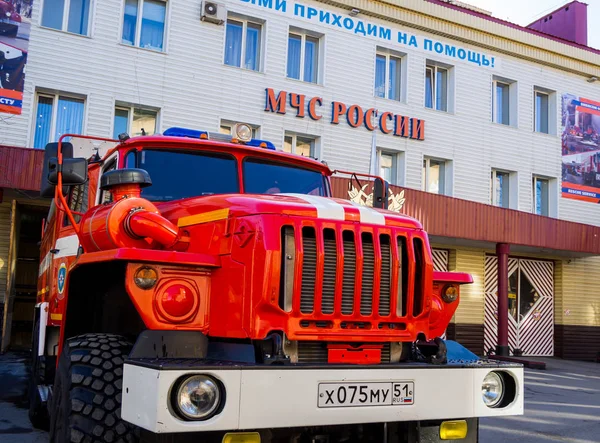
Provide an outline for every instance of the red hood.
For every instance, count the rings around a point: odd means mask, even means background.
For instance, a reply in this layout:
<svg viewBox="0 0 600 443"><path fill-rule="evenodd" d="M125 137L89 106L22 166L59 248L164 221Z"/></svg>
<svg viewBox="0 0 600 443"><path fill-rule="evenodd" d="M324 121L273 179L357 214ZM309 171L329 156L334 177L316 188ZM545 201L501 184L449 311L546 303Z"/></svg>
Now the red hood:
<svg viewBox="0 0 600 443"><path fill-rule="evenodd" d="M193 216L221 210L227 211L226 216L239 217L262 214L277 214L343 221L352 221L367 224L388 225L422 230L422 226L417 220L394 212L356 205L347 200L314 196L310 195L290 194L256 195L226 194L198 197L157 204L158 208L165 217L176 223L184 217L189 217L187 221L194 220Z"/></svg>

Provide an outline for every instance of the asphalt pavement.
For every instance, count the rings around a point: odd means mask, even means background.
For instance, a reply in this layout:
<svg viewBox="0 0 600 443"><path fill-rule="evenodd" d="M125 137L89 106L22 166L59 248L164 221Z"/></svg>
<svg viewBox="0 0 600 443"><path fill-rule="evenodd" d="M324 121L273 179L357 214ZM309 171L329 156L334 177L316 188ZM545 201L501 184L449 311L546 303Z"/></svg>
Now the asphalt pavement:
<svg viewBox="0 0 600 443"><path fill-rule="evenodd" d="M0 356L0 443L43 443L48 442L47 433L33 429L29 421L27 410L27 397L28 375L26 363L27 359L25 354L8 353Z"/></svg>
<svg viewBox="0 0 600 443"><path fill-rule="evenodd" d="M480 443L502 443L506 442L535 443L563 442L574 443L600 443L600 364L552 359L536 359L547 363L547 370L525 370L525 415L502 418L484 419L480 420ZM48 443L47 433L32 429L27 416L27 382L26 355L9 353L0 357L0 443Z"/></svg>
<svg viewBox="0 0 600 443"><path fill-rule="evenodd" d="M533 359L529 360L545 361L547 370L525 370L525 414L521 416L480 420L480 442L502 442L541 443L558 442L581 443L600 443L600 363L569 361L557 359Z"/></svg>

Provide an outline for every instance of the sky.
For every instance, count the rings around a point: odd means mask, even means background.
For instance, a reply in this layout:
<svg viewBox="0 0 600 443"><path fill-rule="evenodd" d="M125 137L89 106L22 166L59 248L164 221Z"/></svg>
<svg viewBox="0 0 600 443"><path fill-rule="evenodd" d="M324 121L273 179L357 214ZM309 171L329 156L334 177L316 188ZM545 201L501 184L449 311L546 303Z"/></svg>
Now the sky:
<svg viewBox="0 0 600 443"><path fill-rule="evenodd" d="M568 3L571 0L466 0L460 0L466 3L482 8L491 12L493 16L513 22L523 26L527 25L539 18ZM583 2L588 4L588 46L600 49L600 15L600 0L583 0Z"/></svg>

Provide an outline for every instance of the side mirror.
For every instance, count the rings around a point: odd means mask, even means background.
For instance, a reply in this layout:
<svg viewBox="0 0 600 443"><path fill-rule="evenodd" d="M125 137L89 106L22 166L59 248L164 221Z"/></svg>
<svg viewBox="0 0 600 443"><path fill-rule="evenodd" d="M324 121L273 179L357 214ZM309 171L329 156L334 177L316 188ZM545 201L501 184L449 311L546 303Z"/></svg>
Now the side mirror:
<svg viewBox="0 0 600 443"><path fill-rule="evenodd" d="M88 173L88 166L86 158L63 158L62 170L63 186L74 186L84 184L87 182L88 178L87 171ZM47 178L48 182L55 187L58 183L58 159L55 157L50 159L48 166L49 172Z"/></svg>
<svg viewBox="0 0 600 443"><path fill-rule="evenodd" d="M44 156L44 160L41 179L41 185L40 196L46 198L53 198L55 194L55 184L50 183L49 180L50 168L52 159L58 157L58 143L48 143L45 148ZM63 164L65 159L69 159L73 157L73 147L71 143L63 142L62 144ZM63 193L64 195L68 194L68 188L63 182ZM54 165L56 166L56 161Z"/></svg>
<svg viewBox="0 0 600 443"><path fill-rule="evenodd" d="M373 203L373 207L377 208L386 209L388 208L389 186L388 182L380 178L376 178L374 184Z"/></svg>

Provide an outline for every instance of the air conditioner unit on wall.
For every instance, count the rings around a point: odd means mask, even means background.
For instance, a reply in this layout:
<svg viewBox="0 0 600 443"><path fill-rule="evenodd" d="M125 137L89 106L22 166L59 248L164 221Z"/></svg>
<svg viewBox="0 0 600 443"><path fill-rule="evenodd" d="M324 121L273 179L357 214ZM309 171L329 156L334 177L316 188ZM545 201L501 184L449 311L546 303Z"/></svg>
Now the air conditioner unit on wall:
<svg viewBox="0 0 600 443"><path fill-rule="evenodd" d="M214 23L219 25L223 24L226 20L227 16L227 12L225 6L221 4L215 2L209 1L203 1L201 7L201 20L204 21Z"/></svg>

